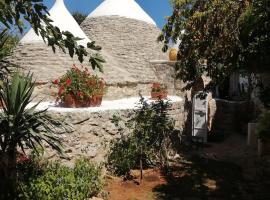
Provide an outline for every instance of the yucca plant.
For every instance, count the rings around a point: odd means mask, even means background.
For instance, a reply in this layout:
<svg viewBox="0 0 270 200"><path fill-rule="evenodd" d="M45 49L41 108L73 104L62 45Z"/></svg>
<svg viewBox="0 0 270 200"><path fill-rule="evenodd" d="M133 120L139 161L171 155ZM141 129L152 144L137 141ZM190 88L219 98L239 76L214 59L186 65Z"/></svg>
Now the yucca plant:
<svg viewBox="0 0 270 200"><path fill-rule="evenodd" d="M24 153L25 148L32 149L39 153L38 149L43 148L43 144L45 143L49 144L52 148L61 153L61 144L58 136L56 135L62 132L64 127L60 121L54 119L49 115L46 110L39 111L36 109L39 103L32 106L28 105L33 101L31 97L34 89L35 83L32 79L32 74L24 75L16 71L11 77L4 80L0 93L0 99L2 99L4 103L3 109L0 113L0 186L2 190L0 194L0 199L12 199L16 193L16 181L17 177L16 170L16 158L17 150L21 149Z"/></svg>

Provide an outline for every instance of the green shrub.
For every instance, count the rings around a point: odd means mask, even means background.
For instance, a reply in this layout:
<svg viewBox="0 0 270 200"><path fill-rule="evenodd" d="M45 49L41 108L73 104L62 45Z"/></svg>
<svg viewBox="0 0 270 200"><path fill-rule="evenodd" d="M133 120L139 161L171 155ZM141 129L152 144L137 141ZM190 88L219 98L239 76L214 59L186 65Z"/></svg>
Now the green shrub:
<svg viewBox="0 0 270 200"><path fill-rule="evenodd" d="M123 137L112 142L108 157L107 168L117 175L122 175L126 177L130 175L130 170L138 167L142 170L142 166L157 166L166 167L168 163L167 150L169 149L170 141L170 136L174 129L174 121L168 116L168 111L171 106L170 102L161 100L155 101L152 103L148 103L145 99L141 98L140 103L133 116L127 121L123 121L120 117L114 116L112 121L116 126ZM130 133L126 137L125 134L126 131Z"/></svg>
<svg viewBox="0 0 270 200"><path fill-rule="evenodd" d="M101 167L90 163L87 159L79 159L75 164L74 168L70 168L66 166L61 165L58 163L51 163L47 165L43 172L20 182L20 199L43 200L83 200L91 197L97 195L101 191L103 184L101 176Z"/></svg>
<svg viewBox="0 0 270 200"><path fill-rule="evenodd" d="M134 142L132 142L130 138L126 138L128 139L120 139L113 142L112 142L109 155L108 158L108 169L117 175L121 175L128 176L131 170L135 168L138 161L137 161L140 155L139 155Z"/></svg>

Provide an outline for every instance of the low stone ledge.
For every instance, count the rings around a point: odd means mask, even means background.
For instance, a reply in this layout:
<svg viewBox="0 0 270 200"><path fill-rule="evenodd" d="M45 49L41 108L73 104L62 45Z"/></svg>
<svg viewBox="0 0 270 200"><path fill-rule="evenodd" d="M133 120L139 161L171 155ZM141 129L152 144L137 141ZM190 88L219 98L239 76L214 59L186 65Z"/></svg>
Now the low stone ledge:
<svg viewBox="0 0 270 200"><path fill-rule="evenodd" d="M114 139L120 137L117 129L113 123L111 122L111 118L115 115L119 116L125 120L130 118L134 112L135 107L123 109L119 108L117 109L104 109L99 110L96 108L74 109L65 109L61 112L59 109L53 110L50 108L48 112L55 116L55 117L64 119L65 123L69 124L73 132L60 135L61 139L64 146L65 154L65 159L60 159L62 163L71 164L79 157L82 156L86 156L94 161L99 163L104 161L110 142ZM184 103L178 96L176 101L172 101L172 107L169 111L169 115L175 120L175 127L177 130L181 130L184 124L185 118ZM59 159L59 157L50 150L48 150L45 156L55 159Z"/></svg>

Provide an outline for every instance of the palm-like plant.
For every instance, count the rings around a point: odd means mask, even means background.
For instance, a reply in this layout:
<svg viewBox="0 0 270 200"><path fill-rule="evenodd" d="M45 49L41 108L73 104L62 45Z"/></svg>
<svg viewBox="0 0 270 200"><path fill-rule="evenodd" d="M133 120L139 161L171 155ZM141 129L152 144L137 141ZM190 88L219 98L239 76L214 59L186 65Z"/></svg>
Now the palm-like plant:
<svg viewBox="0 0 270 200"><path fill-rule="evenodd" d="M4 103L3 109L0 113L0 185L1 189L5 188L4 193L0 193L0 198L2 194L14 195L16 190L16 160L17 148L20 148L23 152L26 147L36 151L39 147L43 148L43 144L44 142L48 144L54 149L61 153L61 145L60 140L57 134L64 130L61 122L52 118L51 116L47 114L47 110L37 111L36 109L39 103L29 108L29 104L32 100L31 98L35 84L32 80L32 74L24 75L17 72L9 79L5 79L2 87L0 91L0 99L2 99ZM6 196L3 198L11 198L11 196Z"/></svg>

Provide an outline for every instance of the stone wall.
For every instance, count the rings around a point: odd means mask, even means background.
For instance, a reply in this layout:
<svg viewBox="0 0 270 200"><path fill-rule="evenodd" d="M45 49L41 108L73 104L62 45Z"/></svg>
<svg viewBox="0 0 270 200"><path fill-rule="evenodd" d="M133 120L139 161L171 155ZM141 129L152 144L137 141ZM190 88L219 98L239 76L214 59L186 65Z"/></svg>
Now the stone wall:
<svg viewBox="0 0 270 200"><path fill-rule="evenodd" d="M251 105L247 102L231 101L220 99L211 99L209 102L209 127L212 134L229 134L235 132L242 132L246 133L247 131L247 124L250 120L252 117L252 105Z"/></svg>
<svg viewBox="0 0 270 200"><path fill-rule="evenodd" d="M110 141L120 136L115 126L110 120L114 115L121 116L124 120L130 118L135 110L113 110L115 111L93 112L82 112L84 111L76 112L56 112L50 111L52 115L56 117L65 119L65 122L70 125L73 132L61 135L61 138L64 145L65 155L65 159L62 157L61 161L68 164L72 164L74 160L80 156L85 156L90 158L97 162L103 162L110 142ZM185 119L186 115L184 110L183 101L179 102L174 102L169 113L171 117L175 120L175 127L177 130L181 130L184 124ZM57 159L59 157L52 151L48 151L46 156Z"/></svg>
<svg viewBox="0 0 270 200"><path fill-rule="evenodd" d="M164 84L167 86L169 95L176 95L184 97L186 93L182 91L184 84L179 80L175 80L174 62L163 60L155 60L148 63L153 70L156 80L154 81L134 82L112 83L108 83L108 90L103 99L112 100L137 96L139 96L139 93L145 96L150 96L152 83L155 82L159 82ZM41 84L36 87L35 92L38 95L39 99L44 99L54 101L55 98L51 96L52 91L50 88L50 84Z"/></svg>
<svg viewBox="0 0 270 200"><path fill-rule="evenodd" d="M168 92L170 94L176 94L175 81L175 73L174 66L175 62L166 61L158 60L152 60L154 61L150 61L150 64L154 70L158 80L158 82L162 83L167 86Z"/></svg>

